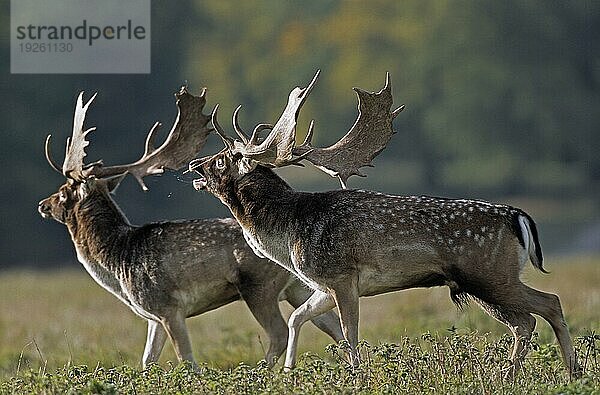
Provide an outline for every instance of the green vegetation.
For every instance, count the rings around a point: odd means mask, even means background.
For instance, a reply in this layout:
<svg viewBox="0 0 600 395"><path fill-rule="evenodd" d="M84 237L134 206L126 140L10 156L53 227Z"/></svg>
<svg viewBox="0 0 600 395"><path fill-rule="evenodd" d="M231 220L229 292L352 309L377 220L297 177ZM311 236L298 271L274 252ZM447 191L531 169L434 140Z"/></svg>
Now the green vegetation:
<svg viewBox="0 0 600 395"><path fill-rule="evenodd" d="M308 323L303 330L300 342L302 355L297 369L285 374L279 367L269 371L261 361L265 347L263 333L242 303L235 303L188 321L196 357L203 371L197 374L175 363L171 345L167 343L159 365L140 372L139 363L145 337L145 324L118 301L95 284L87 274L78 271L40 272L8 271L0 275L0 393L96 393L149 392L272 393L391 392L422 393L593 393L600 387L600 289L600 265L598 259L583 259L548 263L551 275L543 275L528 268L523 276L531 285L560 295L580 359L586 370L584 378L570 383L559 356L559 350L549 327L543 320L538 321L537 334L525 364L525 370L514 382L504 378L512 341L506 330L473 305L460 313L449 300L446 289L413 290L362 299L361 307L361 352L364 364L353 373L343 358L343 346L328 345L329 339Z"/></svg>
<svg viewBox="0 0 600 395"><path fill-rule="evenodd" d="M67 366L51 373L43 370L26 372L0 385L0 391L8 393L79 393L102 394L125 393L221 393L225 394L292 393L314 394L319 393L428 393L432 394L445 393L461 394L486 393L526 394L530 393L597 394L600 383L600 367L597 360L600 335L578 338L578 348L588 369L583 378L570 383L564 375L562 365L557 362L557 347L532 344L533 349L521 375L514 380L505 378L508 362L506 356L511 344L511 337L503 336L500 340L492 341L485 336L453 334L442 339L427 333L417 339L403 338L400 344L382 344L374 346L362 341L360 347L363 363L359 368L353 370L343 358L343 347L328 346L329 359L307 353L300 358L298 366L290 372L269 369L263 361L254 367L243 363L224 371L202 363L198 374L186 365L163 367L154 365L142 371L126 366L112 367Z"/></svg>

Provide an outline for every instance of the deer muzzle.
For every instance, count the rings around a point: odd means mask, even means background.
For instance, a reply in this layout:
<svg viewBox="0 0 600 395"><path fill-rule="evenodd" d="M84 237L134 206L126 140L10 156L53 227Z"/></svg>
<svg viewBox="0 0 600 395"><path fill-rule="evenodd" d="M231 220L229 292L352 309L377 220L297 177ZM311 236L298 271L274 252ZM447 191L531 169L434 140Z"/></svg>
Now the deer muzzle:
<svg viewBox="0 0 600 395"><path fill-rule="evenodd" d="M206 188L207 182L206 178L202 175L198 175L200 176L200 178L194 179L192 182L193 187L198 191L199 191Z"/></svg>
<svg viewBox="0 0 600 395"><path fill-rule="evenodd" d="M206 158L200 158L192 160L189 164L187 172L193 172L200 177L193 180L192 184L195 190L199 191L205 189L207 184L206 178L202 172L203 170L202 165L206 162Z"/></svg>
<svg viewBox="0 0 600 395"><path fill-rule="evenodd" d="M45 200L40 201L38 205L38 211L43 218L51 218L51 208L50 204L47 201L47 199L43 199Z"/></svg>

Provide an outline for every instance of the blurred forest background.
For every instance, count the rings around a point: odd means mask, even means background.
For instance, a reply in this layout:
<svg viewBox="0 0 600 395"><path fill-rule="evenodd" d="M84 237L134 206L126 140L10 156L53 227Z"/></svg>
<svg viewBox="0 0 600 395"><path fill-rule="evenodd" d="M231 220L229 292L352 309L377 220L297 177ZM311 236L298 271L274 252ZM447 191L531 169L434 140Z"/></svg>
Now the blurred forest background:
<svg viewBox="0 0 600 395"><path fill-rule="evenodd" d="M208 113L215 103L221 103L221 123L230 130L229 115L238 104L244 104L240 120L246 130L258 123L276 121L293 86L308 84L316 68L322 70L320 80L300 115L299 139L313 117L316 121L314 144L327 145L341 137L356 119L356 98L350 88L356 86L372 91L382 88L386 71L391 72L394 102L407 107L394 123L397 134L367 172L368 177L350 179L349 186L399 194L423 194L486 199L521 206L537 220L546 254L591 254L600 250L600 2L583 0L568 2L533 0L485 1L387 0L365 1L152 1L152 73L147 75L10 75L9 49L10 1L1 0L0 17L0 125L2 137L0 160L4 171L1 180L0 267L73 265L76 257L65 226L39 217L36 203L56 191L64 179L47 165L43 152L44 137L52 131L54 156L60 161L65 138L70 134L75 99L79 91L100 92L88 114L87 125L99 127L92 135L87 160L103 159L109 165L139 158L147 131L156 120L162 120L166 133L176 115L173 94L186 81L193 93L207 85ZM115 198L133 224L169 219L225 216L229 213L212 195L197 192L178 174L170 173L147 181L151 191L143 193L133 179L125 180ZM296 188L310 190L338 189L339 182L308 166L304 169L285 169L279 172ZM204 154L221 149L220 141L212 136Z"/></svg>

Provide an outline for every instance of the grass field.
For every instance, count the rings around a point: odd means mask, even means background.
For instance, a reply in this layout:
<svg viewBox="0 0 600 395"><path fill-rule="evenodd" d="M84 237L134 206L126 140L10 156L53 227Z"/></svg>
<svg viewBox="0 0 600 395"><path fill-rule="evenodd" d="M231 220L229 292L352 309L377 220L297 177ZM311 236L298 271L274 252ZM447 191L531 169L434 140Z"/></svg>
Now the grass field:
<svg viewBox="0 0 600 395"><path fill-rule="evenodd" d="M62 393L72 388L75 393L163 392L280 393L350 392L473 393L581 393L600 392L600 259L581 258L566 260L547 259L547 268L553 272L547 276L528 268L522 277L531 286L559 294L581 358L586 367L584 378L569 384L551 329L543 320L539 320L533 348L527 359L524 372L514 382L502 379L512 339L504 328L472 305L461 313L450 302L447 288L414 290L362 299L360 329L364 364L355 372L347 367L339 347L328 345L331 340L308 323L304 328L300 340L302 356L298 368L286 374L278 367L269 371L260 361L267 344L262 331L241 301L188 321L195 355L203 370L202 374L193 373L184 366L177 367L171 345L167 343L159 364L143 372L139 368L145 337L145 322L101 288L82 270L67 270L48 272L11 271L0 273L0 393ZM282 303L284 316L292 310Z"/></svg>

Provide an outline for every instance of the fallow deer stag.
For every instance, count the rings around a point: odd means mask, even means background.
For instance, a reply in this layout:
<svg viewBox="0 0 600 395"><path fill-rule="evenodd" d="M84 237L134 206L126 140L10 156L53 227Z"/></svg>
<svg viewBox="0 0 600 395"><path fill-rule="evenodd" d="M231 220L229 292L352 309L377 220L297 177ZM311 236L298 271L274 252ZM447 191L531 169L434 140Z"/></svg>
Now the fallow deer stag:
<svg viewBox="0 0 600 395"><path fill-rule="evenodd" d="M550 323L559 341L565 364L572 375L580 372L558 296L527 287L518 277L527 260L543 272L542 255L535 224L530 216L518 208L475 200L459 200L420 196L394 196L370 191L345 189L318 193L297 192L271 170L306 159L329 174L340 178L343 187L352 174L360 175L359 168L366 165L385 147L393 133L392 121L404 107L391 111L392 99L389 74L383 89L375 94L355 88L358 98L358 118L348 133L335 144L327 148L313 148L310 143L313 127L312 121L305 141L301 146L295 147L295 129L298 113L317 80L318 72L307 88L291 90L286 108L275 125L258 125L249 139L239 126L237 109L232 122L240 140L229 138L218 123L216 106L212 115L213 126L226 145L224 150L213 156L191 161L189 168L201 176L193 182L196 189L206 189L220 199L230 210L242 227L246 239L257 253L270 259L293 273L316 292L290 316L285 367L294 367L299 330L306 320L338 306L344 336L350 347L350 359L353 364L360 363L357 350L358 336L359 297L418 287L449 286L451 299L459 305L472 298L491 316L508 326L514 336L512 373L519 368L536 322L532 314L540 315ZM272 129L262 141L258 134L265 129Z"/></svg>
<svg viewBox="0 0 600 395"><path fill-rule="evenodd" d="M277 304L280 297L298 308L312 293L287 272L264 259L257 258L244 241L241 230L234 219L185 220L132 226L110 196L126 174L133 174L144 190L143 177L162 172L164 168L177 169L187 164L197 153L209 134L208 117L201 112L206 102L204 89L200 96L192 96L184 87L177 95L178 116L165 142L156 149L153 143L159 124L155 124L148 135L145 152L140 160L127 165L106 167L100 162L84 164L85 148L89 143L85 138L93 129L83 130L86 112L95 95L83 106L83 92L77 100L72 137L68 141L62 170L51 160L49 150L49 135L46 141L46 156L52 167L68 179L55 194L39 203L39 212L45 218L52 218L67 226L80 261L93 279L148 322L147 338L142 360L143 367L158 360L167 337L171 339L179 360L189 360L195 365L185 319L217 308L242 298L267 334L270 344L265 358L272 366L285 349L287 342L287 327ZM337 314L330 312L313 320L317 326L337 341L343 338Z"/></svg>

